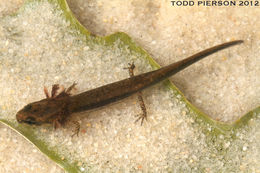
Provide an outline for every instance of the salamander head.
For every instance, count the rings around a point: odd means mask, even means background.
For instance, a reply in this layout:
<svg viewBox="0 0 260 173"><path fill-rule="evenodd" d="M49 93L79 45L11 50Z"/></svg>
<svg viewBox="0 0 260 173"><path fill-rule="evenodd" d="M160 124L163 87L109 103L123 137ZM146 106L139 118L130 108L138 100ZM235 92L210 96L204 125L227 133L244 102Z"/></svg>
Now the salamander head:
<svg viewBox="0 0 260 173"><path fill-rule="evenodd" d="M58 116L60 111L61 111L62 107L60 103L61 102L50 101L50 99L43 99L43 100L36 102L31 103L25 106L24 108L17 112L16 117L17 121L20 123L26 123L31 125L35 124L36 125L40 125L44 123L52 123L54 119Z"/></svg>

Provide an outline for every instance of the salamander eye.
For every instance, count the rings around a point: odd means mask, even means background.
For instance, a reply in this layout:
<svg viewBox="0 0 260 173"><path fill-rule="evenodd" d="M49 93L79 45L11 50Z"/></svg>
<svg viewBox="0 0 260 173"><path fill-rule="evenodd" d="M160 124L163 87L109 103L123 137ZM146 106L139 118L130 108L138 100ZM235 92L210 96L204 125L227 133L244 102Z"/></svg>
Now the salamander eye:
<svg viewBox="0 0 260 173"><path fill-rule="evenodd" d="M32 107L33 106L29 104L25 106L24 109L26 111L30 111Z"/></svg>

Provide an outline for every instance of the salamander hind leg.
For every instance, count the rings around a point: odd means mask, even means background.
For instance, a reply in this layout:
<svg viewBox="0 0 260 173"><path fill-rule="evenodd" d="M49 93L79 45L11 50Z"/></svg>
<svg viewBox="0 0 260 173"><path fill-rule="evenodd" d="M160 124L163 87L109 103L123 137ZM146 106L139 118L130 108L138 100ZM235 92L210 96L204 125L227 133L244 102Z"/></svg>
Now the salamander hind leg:
<svg viewBox="0 0 260 173"><path fill-rule="evenodd" d="M143 93L139 92L137 94L138 96L139 104L142 110L142 112L139 116L137 120L134 122L139 122L137 121L141 120L141 126L143 124L144 118L147 122L147 110L143 99L142 94Z"/></svg>
<svg viewBox="0 0 260 173"><path fill-rule="evenodd" d="M75 126L73 130L73 133L71 137L75 136L76 134L78 137L80 130L80 123L76 121L72 121L72 122Z"/></svg>
<svg viewBox="0 0 260 173"><path fill-rule="evenodd" d="M139 116L135 122L139 122L137 121L141 120L141 126L143 123L144 119L147 120L147 110L145 105L144 100L142 96L142 92L140 91L138 92L137 92L139 104L141 108L142 112L140 115L137 116ZM130 77L133 77L134 75L134 70L135 66L133 62L128 64L129 66L123 69L128 69Z"/></svg>
<svg viewBox="0 0 260 173"><path fill-rule="evenodd" d="M128 67L123 68L125 69L129 69L128 70L130 77L133 77L134 76L134 72L135 66L133 61L132 63L128 63Z"/></svg>

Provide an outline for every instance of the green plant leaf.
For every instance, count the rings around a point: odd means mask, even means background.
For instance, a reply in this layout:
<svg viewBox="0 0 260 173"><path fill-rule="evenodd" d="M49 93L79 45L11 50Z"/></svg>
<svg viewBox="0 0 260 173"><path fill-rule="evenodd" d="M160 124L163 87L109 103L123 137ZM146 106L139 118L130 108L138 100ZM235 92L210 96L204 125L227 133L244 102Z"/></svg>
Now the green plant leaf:
<svg viewBox="0 0 260 173"><path fill-rule="evenodd" d="M197 126L199 126L203 129L202 132L206 135L206 139L208 146L208 150L215 150L211 153L215 154L220 153L225 159L229 159L232 155L233 150L226 149L224 145L231 145L224 142L229 141L233 147L240 147L244 145L243 140L239 139L238 134L245 130L249 131L259 126L259 122L260 106L248 113L232 124L223 123L212 119L207 115L200 111L187 100L177 87L167 80L164 83L169 89L173 91L175 97L179 97L180 102L185 103L185 106L194 120ZM94 36L81 25L73 15L68 6L65 0L49 0L48 2L55 5L60 13L70 23L69 27L73 30L78 31L78 34L84 35L87 42L89 42L89 46L102 45L112 48L115 45L123 49L126 47L130 51L130 55L138 55L148 61L153 68L158 68L160 67L145 50L135 44L127 34L120 32L104 37ZM92 171L92 169L82 169L83 167L79 163L84 162L78 158L76 154L70 155L76 159L69 158L69 156L61 155L57 148L58 146L51 145L42 138L38 136L39 132L35 133L36 129L27 125L22 125L15 122L13 115L9 115L10 119L5 116L0 117L0 122L6 125L20 134L26 139L37 147L40 151L46 155L65 170L71 172ZM27 8L32 8L32 4L44 1L42 0L29 0L25 5L18 13L22 13ZM198 172L202 171L205 172L206 170L205 166L197 164ZM224 167L219 170L228 170L228 166ZM168 171L171 172L173 168L169 167ZM83 164L88 166L88 162ZM253 124L249 122L255 122Z"/></svg>

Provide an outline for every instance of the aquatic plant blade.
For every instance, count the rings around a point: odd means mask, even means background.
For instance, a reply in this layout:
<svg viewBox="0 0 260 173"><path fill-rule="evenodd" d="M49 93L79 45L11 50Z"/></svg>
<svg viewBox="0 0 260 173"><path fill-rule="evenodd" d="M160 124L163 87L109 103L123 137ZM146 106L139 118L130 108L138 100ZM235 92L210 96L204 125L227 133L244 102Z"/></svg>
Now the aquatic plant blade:
<svg viewBox="0 0 260 173"><path fill-rule="evenodd" d="M46 142L38 138L33 129L31 128L25 127L27 126L18 125L15 123L4 119L0 119L0 122L7 126L24 137L27 140L38 148L41 152L47 156L57 164L65 170L72 173L76 173L80 171L80 170L75 164L71 163L70 163L64 158L47 145Z"/></svg>
<svg viewBox="0 0 260 173"><path fill-rule="evenodd" d="M108 46L113 45L120 40L120 44L117 46L127 46L133 54L141 54L143 58L147 59L154 68L159 68L159 65L152 59L148 53L144 51L141 47L137 46L133 41L127 34L123 33L116 33L110 36L102 37L94 36L83 27L76 19L73 15L68 6L65 0L49 0L49 2L54 4L58 4L58 8L64 16L70 23L70 27L82 34L86 35L86 39L97 44L104 44ZM216 121L212 119L194 106L189 102L187 100L181 92L169 81L164 81L165 85L169 87L170 89L175 91L175 96L180 95L182 101L186 103L186 106L194 115L195 122L204 127L206 123L211 130L205 130L205 134L209 136L210 139L215 137L219 135L225 135L234 132L238 129L245 128L250 120L254 117L259 118L260 107L257 108L251 111L238 120L233 124L227 124ZM76 165L81 161L76 161L73 163L69 161L69 158L67 158L58 153L55 148L51 147L43 140L38 138L34 132L34 128L31 128L28 126L18 124L12 120L6 119L1 119L0 115L0 122L6 125L20 134L38 148L40 151L51 159L61 167L68 172L81 172L80 166ZM31 0L26 3L28 7L30 3L39 2L43 0ZM234 133L230 136L235 138ZM8 116L14 116L13 114Z"/></svg>

